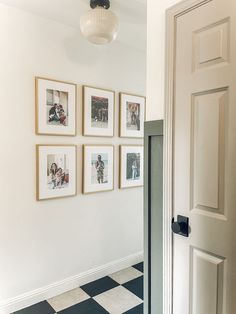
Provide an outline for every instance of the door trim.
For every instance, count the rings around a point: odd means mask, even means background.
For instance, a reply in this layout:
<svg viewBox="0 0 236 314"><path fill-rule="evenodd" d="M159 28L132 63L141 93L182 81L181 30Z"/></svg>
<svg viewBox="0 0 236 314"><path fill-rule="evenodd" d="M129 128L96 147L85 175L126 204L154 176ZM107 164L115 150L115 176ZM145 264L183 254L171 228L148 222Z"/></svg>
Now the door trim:
<svg viewBox="0 0 236 314"><path fill-rule="evenodd" d="M176 48L176 28L177 18L193 10L214 0L185 0L168 9L166 12L166 44L165 51L166 55L165 66L165 102L164 125L164 167L163 206L163 263L164 267L163 272L163 314L173 314L173 238L171 228L171 222L173 215L173 208L172 204L173 200L173 140L174 111L175 91L175 70Z"/></svg>
<svg viewBox="0 0 236 314"><path fill-rule="evenodd" d="M153 158L153 148L158 147L153 144L153 139L159 137L158 142L163 139L163 120L157 120L155 121L151 121L145 122L144 133L144 184L144 253L144 313L147 314L163 314L163 277L162 273L163 267L163 207L163 146L161 143L161 149L159 146L159 156L155 155L155 160L159 165L155 171L155 175L152 168ZM155 202L155 208L152 203L152 194L157 193L156 190L158 190L158 201ZM152 279L152 269L154 268L158 270L158 274L153 281ZM153 217L155 221L155 228L153 228ZM155 286L155 291L153 288L153 283ZM152 249L155 245L155 250ZM158 219L154 217L157 215ZM155 265L153 263L155 259Z"/></svg>

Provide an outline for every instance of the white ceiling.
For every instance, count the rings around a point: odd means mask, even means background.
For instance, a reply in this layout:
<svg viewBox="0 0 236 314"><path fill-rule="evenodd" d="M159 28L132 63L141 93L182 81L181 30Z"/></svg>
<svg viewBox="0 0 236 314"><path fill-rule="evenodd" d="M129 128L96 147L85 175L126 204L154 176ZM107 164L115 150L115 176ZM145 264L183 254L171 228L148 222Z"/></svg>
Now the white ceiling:
<svg viewBox="0 0 236 314"><path fill-rule="evenodd" d="M118 15L120 22L120 31L117 40L123 44L140 50L145 51L146 47L146 0L111 0L111 9ZM12 6L31 12L40 16L54 20L79 29L79 24L80 16L89 9L89 0L0 0L1 3Z"/></svg>

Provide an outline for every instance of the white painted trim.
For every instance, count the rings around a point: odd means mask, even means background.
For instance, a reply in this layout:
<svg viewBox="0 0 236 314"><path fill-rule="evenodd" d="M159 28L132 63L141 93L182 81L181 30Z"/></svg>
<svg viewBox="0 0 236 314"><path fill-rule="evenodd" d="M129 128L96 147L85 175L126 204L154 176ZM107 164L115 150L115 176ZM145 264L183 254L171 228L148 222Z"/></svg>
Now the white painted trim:
<svg viewBox="0 0 236 314"><path fill-rule="evenodd" d="M0 302L0 314L8 314L21 309L32 305L55 296L73 289L85 284L116 272L129 267L143 261L143 252L139 252L121 259L117 260L87 271L54 283L44 287L25 293L13 298L8 299Z"/></svg>
<svg viewBox="0 0 236 314"><path fill-rule="evenodd" d="M164 267L163 272L163 314L173 314L173 240L171 228L171 222L173 215L172 197L173 193L173 148L173 136L174 114L175 76L176 26L176 21L178 17L203 5L213 0L186 0L175 5L166 11L166 49L165 88L165 103L164 126L164 176L163 199L163 244L163 263Z"/></svg>

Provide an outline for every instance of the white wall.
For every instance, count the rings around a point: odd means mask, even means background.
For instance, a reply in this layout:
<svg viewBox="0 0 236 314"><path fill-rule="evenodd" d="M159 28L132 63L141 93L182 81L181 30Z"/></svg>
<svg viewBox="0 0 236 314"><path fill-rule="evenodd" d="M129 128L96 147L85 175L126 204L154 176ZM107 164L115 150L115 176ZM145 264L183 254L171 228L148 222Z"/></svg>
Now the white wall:
<svg viewBox="0 0 236 314"><path fill-rule="evenodd" d="M81 120L82 109L81 96L81 83L139 94L145 94L145 54L120 45L116 42L107 47L94 47L81 38L79 31L53 21L4 5L0 5L0 106L1 110L0 137L1 148L0 213L0 302L48 285L116 260L135 254L143 250L142 215L142 188L118 190L118 144L141 143L140 140L122 139L118 138L118 95L116 106L116 137L111 139L81 137ZM78 137L62 137L36 136L34 132L34 76L41 76L78 83L79 96L78 103ZM79 145L78 176L79 187L77 197L37 202L35 198L35 147L36 143L70 143ZM83 143L115 143L115 191L89 195L81 195L81 148Z"/></svg>
<svg viewBox="0 0 236 314"><path fill-rule="evenodd" d="M180 1L181 0L147 0L147 80L146 84L147 104L147 120L164 119L164 90L165 68L165 13L166 9Z"/></svg>

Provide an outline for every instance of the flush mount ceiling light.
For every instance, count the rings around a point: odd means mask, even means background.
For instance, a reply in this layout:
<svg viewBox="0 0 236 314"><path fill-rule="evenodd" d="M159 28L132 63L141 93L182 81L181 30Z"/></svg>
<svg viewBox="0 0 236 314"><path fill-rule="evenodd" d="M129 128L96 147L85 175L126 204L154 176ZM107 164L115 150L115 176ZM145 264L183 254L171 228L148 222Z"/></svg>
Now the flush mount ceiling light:
<svg viewBox="0 0 236 314"><path fill-rule="evenodd" d="M106 44L112 41L116 38L118 31L118 26L119 24L117 16L109 10L110 6L110 0L90 0L90 5L91 9L86 14L81 17L80 21L80 25L81 31L84 37L89 41L95 44L100 45Z"/></svg>

